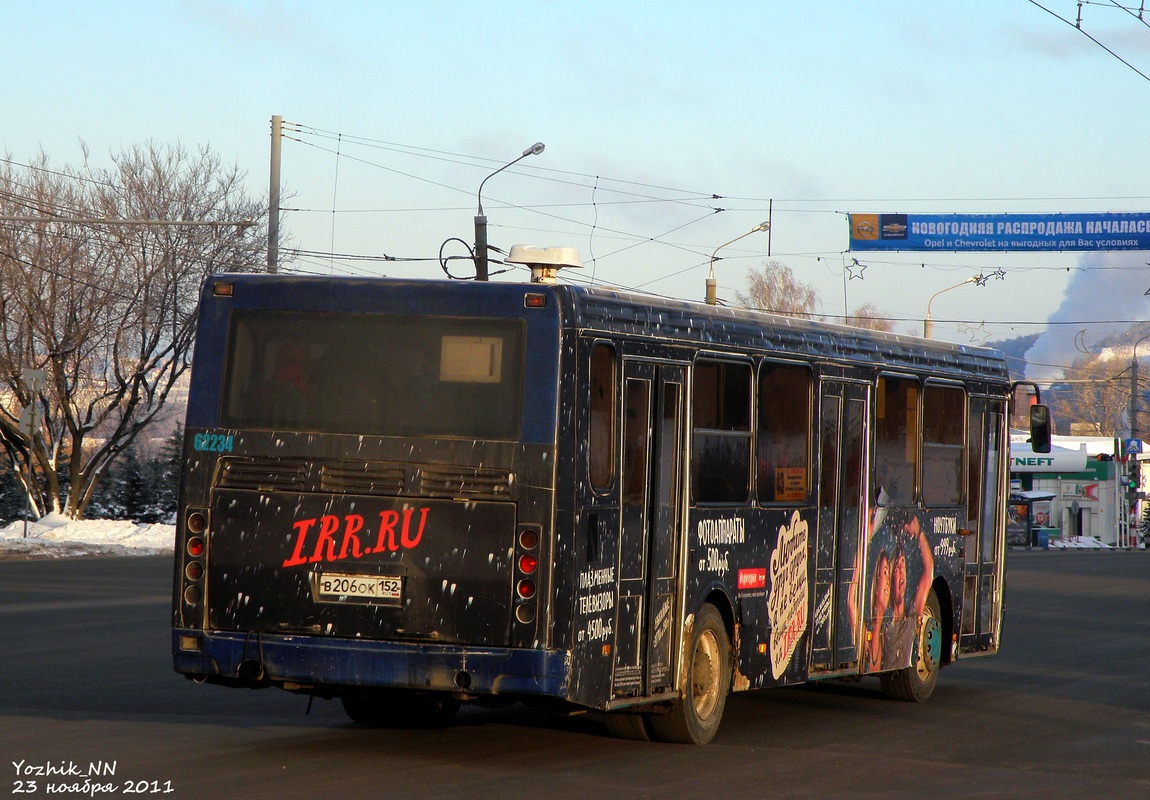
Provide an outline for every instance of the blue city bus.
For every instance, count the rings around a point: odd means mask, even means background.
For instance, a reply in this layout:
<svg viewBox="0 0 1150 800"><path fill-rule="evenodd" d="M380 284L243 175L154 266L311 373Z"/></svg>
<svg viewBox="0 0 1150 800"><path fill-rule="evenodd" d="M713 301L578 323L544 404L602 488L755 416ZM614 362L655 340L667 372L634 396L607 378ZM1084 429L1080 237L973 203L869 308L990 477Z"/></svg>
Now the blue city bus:
<svg viewBox="0 0 1150 800"><path fill-rule="evenodd" d="M340 701L353 721L389 725L446 725L463 702L552 702L565 709L594 709L620 737L704 744L715 735L728 692L876 675L888 696L919 702L931 695L940 668L966 657L994 654L1001 643L1009 420L1015 391L1003 355L993 350L612 290L560 284L236 274L212 276L203 287L187 416L176 542L172 641L176 671L198 681L237 687L271 687ZM1049 435L1043 405L1032 406L1036 450Z"/></svg>

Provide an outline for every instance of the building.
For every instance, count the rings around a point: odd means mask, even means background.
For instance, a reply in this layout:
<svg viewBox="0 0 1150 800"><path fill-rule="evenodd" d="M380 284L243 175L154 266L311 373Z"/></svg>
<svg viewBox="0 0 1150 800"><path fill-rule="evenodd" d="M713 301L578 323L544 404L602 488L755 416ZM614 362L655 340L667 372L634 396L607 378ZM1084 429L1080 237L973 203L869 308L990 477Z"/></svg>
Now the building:
<svg viewBox="0 0 1150 800"><path fill-rule="evenodd" d="M1110 437L1053 436L1050 454L1033 453L1024 432L1011 435L1010 464L1013 508L1008 529L1014 528L1013 544L1040 544L1039 534L1067 539L1080 536L1094 538L1105 544L1121 547L1136 546L1137 526L1146 497L1140 465L1144 446L1140 439L1121 443ZM1025 504L1027 520L1018 519ZM1025 532L1029 534L1029 541L1020 541Z"/></svg>

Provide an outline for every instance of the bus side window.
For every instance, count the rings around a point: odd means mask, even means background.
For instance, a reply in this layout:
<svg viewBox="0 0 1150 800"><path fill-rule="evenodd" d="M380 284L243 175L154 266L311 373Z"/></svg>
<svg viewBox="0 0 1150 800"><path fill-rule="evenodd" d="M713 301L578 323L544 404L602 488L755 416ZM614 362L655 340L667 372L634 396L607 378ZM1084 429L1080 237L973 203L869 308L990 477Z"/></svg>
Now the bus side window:
<svg viewBox="0 0 1150 800"><path fill-rule="evenodd" d="M811 427L811 375L807 368L790 365L781 365L764 362L760 370L757 429L757 474L758 498L761 503L784 502L805 502L810 488L809 460Z"/></svg>
<svg viewBox="0 0 1150 800"><path fill-rule="evenodd" d="M589 474L591 485L596 491L605 491L610 488L614 478L616 458L617 420L616 402L617 382L617 363L614 349L609 344L599 343L592 349L590 369L590 418L588 444Z"/></svg>
<svg viewBox="0 0 1150 800"><path fill-rule="evenodd" d="M693 383L693 442L692 491L695 501L702 503L742 503L748 501L750 488L751 432L751 369L750 364L701 360L695 364Z"/></svg>
<svg viewBox="0 0 1150 800"><path fill-rule="evenodd" d="M915 498L915 477L917 469L919 430L918 411L919 386L915 381L884 376L879 379L876 398L875 473L882 502L894 504L912 504Z"/></svg>
<svg viewBox="0 0 1150 800"><path fill-rule="evenodd" d="M964 450L965 394L961 388L932 385L927 385L923 392L923 472L922 483L923 501L928 505L958 505L963 498Z"/></svg>

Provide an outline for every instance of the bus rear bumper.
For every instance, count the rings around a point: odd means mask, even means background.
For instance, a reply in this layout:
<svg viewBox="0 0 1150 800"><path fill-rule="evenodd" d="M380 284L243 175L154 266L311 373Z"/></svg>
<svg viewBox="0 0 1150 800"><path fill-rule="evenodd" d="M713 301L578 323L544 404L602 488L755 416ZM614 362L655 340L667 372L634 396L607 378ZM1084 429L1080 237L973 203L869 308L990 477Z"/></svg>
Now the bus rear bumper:
<svg viewBox="0 0 1150 800"><path fill-rule="evenodd" d="M556 650L499 648L471 648L466 646L338 639L314 636L208 631L173 628L174 671L196 678L242 686L278 685L285 688L342 690L351 689L396 688L484 695L529 695L567 699L570 670L570 653Z"/></svg>

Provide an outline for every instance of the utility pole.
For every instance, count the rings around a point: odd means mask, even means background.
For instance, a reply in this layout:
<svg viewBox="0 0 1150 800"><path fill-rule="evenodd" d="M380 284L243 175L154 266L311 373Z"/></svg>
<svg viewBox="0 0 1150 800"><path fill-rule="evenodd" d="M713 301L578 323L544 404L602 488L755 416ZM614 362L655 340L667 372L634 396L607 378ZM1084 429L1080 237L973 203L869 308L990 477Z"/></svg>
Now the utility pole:
<svg viewBox="0 0 1150 800"><path fill-rule="evenodd" d="M1138 362L1136 356L1132 360L1130 372L1130 396L1129 405L1130 427L1130 439L1139 439L1138 418L1138 404L1137 400L1138 392Z"/></svg>
<svg viewBox="0 0 1150 800"><path fill-rule="evenodd" d="M1141 485L1141 466L1138 458L1142 449L1138 420L1139 404L1139 367L1136 347L1150 336L1145 336L1134 343L1130 372L1130 395L1129 402L1130 444L1126 469L1126 486L1128 510L1136 514L1140 501L1139 492ZM1127 518L1126 536L1119 542L1120 546L1132 546L1134 537Z"/></svg>
<svg viewBox="0 0 1150 800"><path fill-rule="evenodd" d="M274 114L271 118L271 155L270 172L267 271L275 274L278 270L278 253L280 202L280 171L282 136L282 117Z"/></svg>

